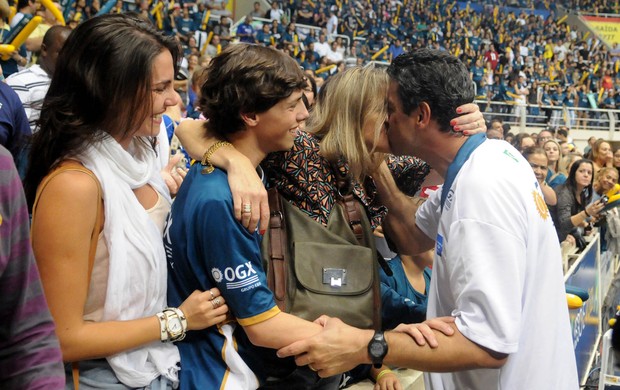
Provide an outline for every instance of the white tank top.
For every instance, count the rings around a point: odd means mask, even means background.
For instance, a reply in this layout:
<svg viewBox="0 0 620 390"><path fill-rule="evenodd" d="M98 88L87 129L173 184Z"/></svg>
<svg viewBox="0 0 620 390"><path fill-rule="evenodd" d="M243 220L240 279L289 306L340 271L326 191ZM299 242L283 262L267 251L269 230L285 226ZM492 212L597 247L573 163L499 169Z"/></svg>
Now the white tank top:
<svg viewBox="0 0 620 390"><path fill-rule="evenodd" d="M84 309L84 321L100 322L102 318L109 275L109 252L102 233L100 233L98 240L89 289ZM146 211L150 218L156 225L163 236L164 225L171 206L157 191L157 198L156 205Z"/></svg>

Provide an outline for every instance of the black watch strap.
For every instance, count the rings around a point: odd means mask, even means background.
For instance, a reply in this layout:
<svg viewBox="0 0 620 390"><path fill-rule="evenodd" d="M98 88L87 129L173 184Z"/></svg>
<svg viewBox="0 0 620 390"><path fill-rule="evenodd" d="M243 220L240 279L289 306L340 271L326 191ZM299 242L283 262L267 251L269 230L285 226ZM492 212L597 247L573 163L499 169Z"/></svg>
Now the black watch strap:
<svg viewBox="0 0 620 390"><path fill-rule="evenodd" d="M383 365L383 360L388 352L388 345L385 339L383 331L376 331L368 345L368 353L371 360L375 368L379 368Z"/></svg>

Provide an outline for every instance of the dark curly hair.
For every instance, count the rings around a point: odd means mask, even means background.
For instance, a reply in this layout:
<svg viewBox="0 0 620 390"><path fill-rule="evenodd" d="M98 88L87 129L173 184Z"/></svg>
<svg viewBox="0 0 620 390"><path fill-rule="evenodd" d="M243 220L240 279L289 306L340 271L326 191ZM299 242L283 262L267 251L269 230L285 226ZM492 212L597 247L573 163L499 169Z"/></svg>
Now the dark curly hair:
<svg viewBox="0 0 620 390"><path fill-rule="evenodd" d="M244 129L245 125L242 118L243 114L266 112L280 101L290 96L293 92L303 89L306 85L305 77L299 66L292 58L277 50L257 45L240 43L229 46L213 59L207 70L207 77L201 89L199 106L208 121L205 125L209 131L225 139L230 134Z"/></svg>
<svg viewBox="0 0 620 390"><path fill-rule="evenodd" d="M474 98L474 88L468 71L464 64L454 56L439 50L426 48L399 55L393 60L387 71L390 78L398 83L398 94L403 108L403 112L408 115L424 101L430 106L432 118L438 123L441 132L451 132L450 120L457 116L456 108L461 105L473 102Z"/></svg>

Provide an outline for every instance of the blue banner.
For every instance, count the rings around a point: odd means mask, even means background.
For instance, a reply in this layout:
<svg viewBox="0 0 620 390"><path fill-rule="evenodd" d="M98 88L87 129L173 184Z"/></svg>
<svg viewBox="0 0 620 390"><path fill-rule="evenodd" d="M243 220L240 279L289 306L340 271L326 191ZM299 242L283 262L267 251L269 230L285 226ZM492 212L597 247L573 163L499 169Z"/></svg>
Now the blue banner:
<svg viewBox="0 0 620 390"><path fill-rule="evenodd" d="M588 364L595 348L600 328L599 279L599 274L598 265L599 260L598 251L597 238L586 249L573 273L566 279L566 284L587 290L589 294L589 298L580 309L574 309L569 311L574 346L580 383L583 383L584 378L587 376Z"/></svg>

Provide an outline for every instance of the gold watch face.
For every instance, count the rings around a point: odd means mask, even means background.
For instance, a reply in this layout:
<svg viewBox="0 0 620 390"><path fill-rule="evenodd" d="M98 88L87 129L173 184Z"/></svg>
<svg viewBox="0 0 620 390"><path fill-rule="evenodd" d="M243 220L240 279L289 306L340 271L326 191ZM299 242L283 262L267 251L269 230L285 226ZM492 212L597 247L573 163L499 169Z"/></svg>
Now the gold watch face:
<svg viewBox="0 0 620 390"><path fill-rule="evenodd" d="M168 318L167 329L170 335L173 337L182 333L182 326L181 322L179 318Z"/></svg>

